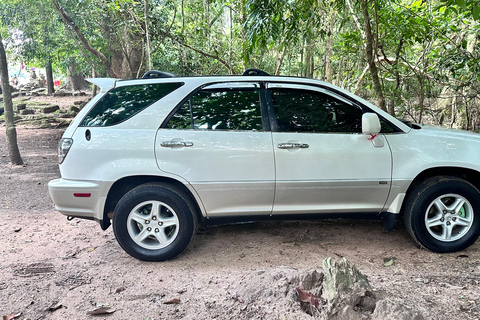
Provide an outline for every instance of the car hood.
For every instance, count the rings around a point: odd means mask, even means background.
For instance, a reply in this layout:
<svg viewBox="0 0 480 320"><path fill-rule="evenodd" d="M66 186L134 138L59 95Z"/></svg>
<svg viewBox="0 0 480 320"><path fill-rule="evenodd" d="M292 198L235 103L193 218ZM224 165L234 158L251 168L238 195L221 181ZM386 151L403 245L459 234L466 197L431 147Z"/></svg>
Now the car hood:
<svg viewBox="0 0 480 320"><path fill-rule="evenodd" d="M411 131L418 134L423 135L436 136L444 138L449 138L474 141L480 143L480 134L469 131L457 129L445 128L437 126L425 125L420 125L421 129L413 130Z"/></svg>

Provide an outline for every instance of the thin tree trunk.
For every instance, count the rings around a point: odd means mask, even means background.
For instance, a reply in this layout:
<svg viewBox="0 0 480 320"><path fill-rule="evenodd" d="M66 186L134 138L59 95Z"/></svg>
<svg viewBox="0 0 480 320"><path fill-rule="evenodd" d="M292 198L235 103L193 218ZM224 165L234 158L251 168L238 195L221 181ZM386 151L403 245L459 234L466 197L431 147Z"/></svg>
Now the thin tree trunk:
<svg viewBox="0 0 480 320"><path fill-rule="evenodd" d="M424 89L424 80L423 75L419 75L418 78L419 84L420 86L419 91L420 89L419 96L419 110L420 114L419 115L418 121L421 125L424 109L424 102L425 98Z"/></svg>
<svg viewBox="0 0 480 320"><path fill-rule="evenodd" d="M184 35L183 34L184 28L185 27L185 23L184 6L184 0L181 0L181 29L180 34Z"/></svg>
<svg viewBox="0 0 480 320"><path fill-rule="evenodd" d="M4 107L5 115L6 136L7 142L11 163L15 165L22 165L23 163L18 147L17 140L16 128L14 123L13 106L9 81L7 60L4 47L3 42L1 35L0 36L0 68Z"/></svg>
<svg viewBox="0 0 480 320"><path fill-rule="evenodd" d="M466 122L466 128L464 129L469 130L470 128L470 120L468 104L467 98L465 90L465 87L463 87L462 90L462 96L463 102L465 106Z"/></svg>
<svg viewBox="0 0 480 320"><path fill-rule="evenodd" d="M366 74L369 69L369 64L367 64L359 78L358 77L357 83L354 90L354 93L358 95L364 80Z"/></svg>
<svg viewBox="0 0 480 320"><path fill-rule="evenodd" d="M52 64L51 60L49 60L45 67L46 71L47 92L48 95L52 95L54 92L54 84L53 75Z"/></svg>
<svg viewBox="0 0 480 320"><path fill-rule="evenodd" d="M325 77L327 82L332 83L333 78L332 75L331 61L333 48L334 36L334 24L335 20L334 13L335 13L334 9L331 9L329 13L328 22L329 34L326 41L325 50Z"/></svg>
<svg viewBox="0 0 480 320"><path fill-rule="evenodd" d="M342 81L343 79L343 71L344 57L342 56L339 63L337 73L336 71L337 76L336 80L334 84L340 87L343 87Z"/></svg>
<svg viewBox="0 0 480 320"><path fill-rule="evenodd" d="M277 60L277 66L275 70L275 75L279 75L280 73L281 68L283 63L287 48L288 44L288 41L284 46L284 47L280 56Z"/></svg>
<svg viewBox="0 0 480 320"><path fill-rule="evenodd" d="M97 94L97 86L93 84L92 83L93 88L92 89L92 97L95 97ZM92 68L93 79L94 78L98 77L97 76L97 74L95 68Z"/></svg>
<svg viewBox="0 0 480 320"><path fill-rule="evenodd" d="M312 42L313 42L311 38L307 38L305 41L305 59L304 64L305 70L305 74L304 76L308 78L313 78L314 65L313 46Z"/></svg>
<svg viewBox="0 0 480 320"><path fill-rule="evenodd" d="M242 26L241 30L242 40L242 52L243 64L244 70L245 70L252 67L252 62L251 62L249 53L247 51L246 32L246 28ZM246 6L246 0L241 0L241 25L244 26L247 19Z"/></svg>
<svg viewBox="0 0 480 320"><path fill-rule="evenodd" d="M452 100L451 113L451 123L450 127L453 128L454 128L456 121L456 110L457 96L455 92Z"/></svg>
<svg viewBox="0 0 480 320"><path fill-rule="evenodd" d="M362 0L362 12L364 20L365 33L366 37L366 53L367 61L369 65L369 69L371 74L374 90L377 96L377 103L378 107L387 112L383 93L380 81L378 74L378 70L374 59L375 59L373 51L373 37L370 22L370 17L368 11L368 6L369 0Z"/></svg>
<svg viewBox="0 0 480 320"><path fill-rule="evenodd" d="M147 63L147 69L152 71L153 67L152 57L150 40L149 25L149 21L148 17L149 9L149 5L148 0L144 0L144 7L145 23L146 43Z"/></svg>

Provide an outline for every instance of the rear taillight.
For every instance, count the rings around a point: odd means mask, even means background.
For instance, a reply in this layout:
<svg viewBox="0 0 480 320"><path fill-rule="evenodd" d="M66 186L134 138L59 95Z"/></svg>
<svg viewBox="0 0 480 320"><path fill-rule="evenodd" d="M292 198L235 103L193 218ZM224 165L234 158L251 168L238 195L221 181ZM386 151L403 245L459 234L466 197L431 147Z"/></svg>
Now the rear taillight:
<svg viewBox="0 0 480 320"><path fill-rule="evenodd" d="M64 160L73 143L73 139L69 138L63 138L59 141L58 150L58 161L60 165Z"/></svg>

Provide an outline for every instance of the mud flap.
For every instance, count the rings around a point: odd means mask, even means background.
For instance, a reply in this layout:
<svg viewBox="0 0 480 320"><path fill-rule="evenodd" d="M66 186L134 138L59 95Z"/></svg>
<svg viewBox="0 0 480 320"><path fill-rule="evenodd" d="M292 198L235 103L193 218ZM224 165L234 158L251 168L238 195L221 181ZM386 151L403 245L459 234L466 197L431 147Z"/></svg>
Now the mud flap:
<svg viewBox="0 0 480 320"><path fill-rule="evenodd" d="M398 214L386 212L384 213L383 214L383 218L385 230L388 232L392 231L394 229L398 219L399 214Z"/></svg>

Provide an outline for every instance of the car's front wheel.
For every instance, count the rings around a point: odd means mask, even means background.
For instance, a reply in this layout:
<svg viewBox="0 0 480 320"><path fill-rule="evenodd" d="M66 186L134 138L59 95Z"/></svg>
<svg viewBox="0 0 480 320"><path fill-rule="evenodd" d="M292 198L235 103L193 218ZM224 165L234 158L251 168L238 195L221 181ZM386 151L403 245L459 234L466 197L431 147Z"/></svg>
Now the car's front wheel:
<svg viewBox="0 0 480 320"><path fill-rule="evenodd" d="M404 211L406 228L412 237L421 245L430 250L441 253L460 251L472 245L480 235L480 192L468 181L455 177L442 176L427 179L411 191L406 201Z"/></svg>
<svg viewBox="0 0 480 320"><path fill-rule="evenodd" d="M115 237L122 248L129 254L138 259L146 261L162 261L176 257L184 251L190 242L196 230L197 220L193 205L188 197L180 191L168 185L160 184L146 184L137 187L125 194L118 203L114 211L113 220L113 226Z"/></svg>

